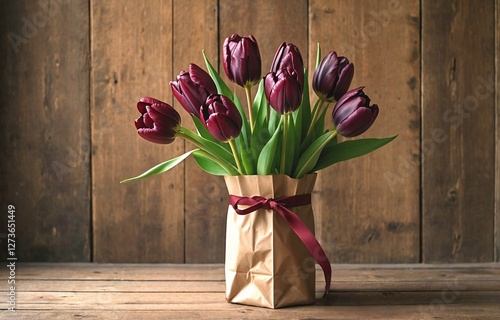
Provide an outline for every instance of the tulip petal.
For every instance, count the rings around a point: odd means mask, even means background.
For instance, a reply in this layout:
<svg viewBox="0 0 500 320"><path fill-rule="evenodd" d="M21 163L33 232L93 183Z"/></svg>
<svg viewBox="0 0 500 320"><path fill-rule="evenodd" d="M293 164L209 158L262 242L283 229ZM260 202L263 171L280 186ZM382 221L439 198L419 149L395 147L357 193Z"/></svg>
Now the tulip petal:
<svg viewBox="0 0 500 320"><path fill-rule="evenodd" d="M143 97L138 101L137 106L137 107L140 113L142 114L146 113L146 106L155 103L165 103L157 99L150 97Z"/></svg>
<svg viewBox="0 0 500 320"><path fill-rule="evenodd" d="M163 103L164 104L152 104L150 108L163 115L177 122L180 122L181 120L180 114L171 106Z"/></svg>
<svg viewBox="0 0 500 320"><path fill-rule="evenodd" d="M359 135L363 133L371 126L378 114L378 106L374 105L375 108L371 108L363 107L357 109L338 126L337 129L343 136L348 137L353 137Z"/></svg>
<svg viewBox="0 0 500 320"><path fill-rule="evenodd" d="M154 122L148 113L145 113L142 117L143 122L145 126L144 128L153 128L154 126ZM150 106L146 107L149 108L149 107Z"/></svg>
<svg viewBox="0 0 500 320"><path fill-rule="evenodd" d="M370 128L376 119L378 115L379 111L378 104L377 106L376 104L371 107L372 111L371 112L371 116L370 120L365 123L356 130L352 131L350 136L352 137L357 136L363 133Z"/></svg>
<svg viewBox="0 0 500 320"><path fill-rule="evenodd" d="M336 100L339 100L347 91L348 90L353 78L354 74L354 65L351 63L341 70L338 79L333 95Z"/></svg>
<svg viewBox="0 0 500 320"><path fill-rule="evenodd" d="M167 144L171 143L175 140L175 136L167 136L159 132L154 129L144 128L146 129L138 129L138 134L143 138L151 142L161 144Z"/></svg>
<svg viewBox="0 0 500 320"><path fill-rule="evenodd" d="M276 73L280 68L280 64L282 59L282 56L285 50L286 44L284 41L279 47L276 52L271 67L270 72Z"/></svg>
<svg viewBox="0 0 500 320"><path fill-rule="evenodd" d="M333 118L336 125L340 124L341 123L359 108L363 106L365 101L366 100L361 97L357 96L346 101L339 107L338 107L334 109Z"/></svg>
<svg viewBox="0 0 500 320"><path fill-rule="evenodd" d="M191 63L189 67L189 73L193 82L198 85L205 89L210 94L215 94L217 93L217 89L215 84L213 80L208 73L197 65L193 63Z"/></svg>
<svg viewBox="0 0 500 320"><path fill-rule="evenodd" d="M341 105L347 100L354 96L358 95L365 87L363 86L361 86L359 87L349 91L340 98L336 104L336 106L340 106Z"/></svg>
<svg viewBox="0 0 500 320"><path fill-rule="evenodd" d="M138 118L134 121L136 128L137 129L141 129L146 127L143 121L143 117L142 116Z"/></svg>

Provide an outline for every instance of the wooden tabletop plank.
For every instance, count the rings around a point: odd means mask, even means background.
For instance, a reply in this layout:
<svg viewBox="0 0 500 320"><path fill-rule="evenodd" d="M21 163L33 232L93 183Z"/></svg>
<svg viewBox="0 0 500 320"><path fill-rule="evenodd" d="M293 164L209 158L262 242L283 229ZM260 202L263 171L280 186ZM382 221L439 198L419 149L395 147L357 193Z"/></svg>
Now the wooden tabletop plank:
<svg viewBox="0 0 500 320"><path fill-rule="evenodd" d="M107 264L85 263L31 263L27 264L19 264L16 276L24 280L31 279L61 280L65 279L110 280L224 280L224 266L220 264ZM478 264L434 264L430 265L420 264L372 265L332 264L332 281L357 281L361 280L384 281L407 281L452 280L458 277L462 280L472 279L479 280L493 280L500 279L500 263L482 263ZM317 278L321 279L321 270L317 268ZM0 276L7 273L7 269L1 269Z"/></svg>
<svg viewBox="0 0 500 320"><path fill-rule="evenodd" d="M50 311L30 310L19 312L17 316L22 316L26 319L49 319L54 320L65 319L94 319L109 320L113 319L127 320L146 319L150 320L165 319L231 319L308 319L354 319L425 319L432 318L457 320L462 319L471 319L470 314L481 314L481 319L498 319L498 308L490 306L482 306L456 305L452 308L442 310L438 307L433 309L417 306L401 306L397 308L388 308L384 306L366 306L362 308L355 306L339 306L332 310L317 306L304 308L300 307L273 310L260 308L251 308L243 306L231 305L229 310L178 311L160 310L139 310L135 311L127 310L74 310ZM9 314L0 311L0 318Z"/></svg>
<svg viewBox="0 0 500 320"><path fill-rule="evenodd" d="M62 292L67 291L90 292L202 292L222 292L226 289L224 280L206 281L170 281L156 280L152 281L114 280L19 280L18 291L27 292ZM487 291L500 291L500 279L493 280L489 279L479 280L446 280L419 281L415 280L411 281L354 281L341 279L339 280L332 280L332 285L331 292L341 292L350 291L354 292L379 291L437 291L441 290L462 291L470 291L474 290ZM324 286L324 281L318 281L316 284L316 290L322 294Z"/></svg>
<svg viewBox="0 0 500 320"><path fill-rule="evenodd" d="M350 293L331 295L330 299L321 301L314 306L303 306L274 310L224 303L223 294L172 295L151 293L144 295L131 294L107 295L87 294L89 295L75 294L40 296L37 301L19 304L17 312L24 319L32 319L31 315L36 314L36 319L57 319L53 316L70 315L76 318L126 319L252 319L264 317L268 319L383 319L426 319L430 318L453 319L497 319L500 312L498 291L495 295L487 295L483 293L471 292L442 299L442 292L417 292L396 295L389 293L364 293L358 294ZM20 295L19 299L37 298L35 294L30 297Z"/></svg>
<svg viewBox="0 0 500 320"><path fill-rule="evenodd" d="M331 293L322 299L323 277L317 276L317 303L313 305L273 310L226 303L223 265L146 264L42 263L20 264L16 270L16 319L246 319L264 318L269 319L421 319L433 318L448 319L497 319L500 314L500 263L448 265L333 265L334 274ZM12 318L5 303L0 303L0 318ZM0 278L7 278L7 272L2 268ZM1 286L0 293L6 294L7 286Z"/></svg>
<svg viewBox="0 0 500 320"><path fill-rule="evenodd" d="M178 292L174 294L167 292L122 292L118 294L109 292L102 292L98 294L91 292L67 292L19 292L17 296L18 302L17 306L18 310L29 309L59 309L63 310L87 307L94 309L137 310L227 310L228 305L223 292L215 292L208 294L204 292ZM389 306L410 305L424 305L439 302L443 304L478 304L482 305L497 304L500 312L500 291L487 292L479 291L447 292L443 295L441 291L394 292L387 291L383 292L337 292L331 293L324 298L318 297L317 306L358 306L381 305Z"/></svg>

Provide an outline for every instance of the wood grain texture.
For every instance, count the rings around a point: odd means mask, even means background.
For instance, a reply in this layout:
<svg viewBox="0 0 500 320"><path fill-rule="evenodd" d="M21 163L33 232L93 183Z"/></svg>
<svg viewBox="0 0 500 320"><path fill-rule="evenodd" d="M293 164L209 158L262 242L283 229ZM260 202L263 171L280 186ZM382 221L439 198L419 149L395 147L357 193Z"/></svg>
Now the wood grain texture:
<svg viewBox="0 0 500 320"><path fill-rule="evenodd" d="M495 0L495 54L496 68L495 91L496 98L495 109L496 114L495 131L496 150L495 163L495 261L500 261L500 93L498 84L500 83L500 6L500 0Z"/></svg>
<svg viewBox="0 0 500 320"><path fill-rule="evenodd" d="M18 271L17 307L16 319L57 319L80 318L119 319L325 319L424 319L432 318L449 319L496 319L500 310L500 269L498 264L436 265L425 266L412 264L398 265L332 265L335 275L331 293L325 298L321 298L324 283L316 282L318 300L316 305L286 308L273 310L226 303L224 297L224 265L116 264L22 264ZM9 317L5 304L0 304L0 317ZM6 270L0 270L0 277L6 276ZM4 295L6 290L0 289Z"/></svg>
<svg viewBox="0 0 500 320"><path fill-rule="evenodd" d="M473 3L466 1L437 2L424 0L422 7L422 95L423 111L422 160L422 213L423 217L422 234L423 262L469 262L492 261L494 252L494 223L495 131L494 34L494 1L482 1Z"/></svg>
<svg viewBox="0 0 500 320"><path fill-rule="evenodd" d="M225 219L228 197L224 182L221 177L209 175L201 170L192 158L188 158L185 165L185 262L190 263L203 262L207 263L214 262L222 262L224 258L225 236ZM173 62L175 73L174 78L182 70L188 70L189 64L194 63L206 70L202 54L203 49L213 66L217 66L219 53L217 16L218 12L217 1L207 1L203 0L191 1L179 1L174 1L173 26L174 33ZM182 108L176 100L174 104L182 114L184 125L194 130L194 126L190 116ZM194 148L192 144L186 143L186 151Z"/></svg>
<svg viewBox="0 0 500 320"><path fill-rule="evenodd" d="M0 234L7 230L7 205L14 205L16 209L16 255L22 261L90 261L90 201L89 188L90 184L89 163L89 15L87 2L59 0L38 2L20 1L3 1L2 6L2 17L0 24L2 43L0 50L0 67L3 71L0 79L0 98L2 102L0 109L0 188L2 213L0 217ZM6 254L7 245L2 245L2 255Z"/></svg>
<svg viewBox="0 0 500 320"><path fill-rule="evenodd" d="M365 92L380 108L380 115L369 131L358 138L381 137L399 135L395 141L369 155L332 166L319 174L313 199L318 236L332 262L352 263L419 262L419 167L415 162L419 155L420 121L419 1L331 1L311 0L309 11L309 57L316 57L316 44L320 42L323 57L330 51L335 51L341 56L345 56L355 65L355 73L351 88L366 86ZM309 68L314 71L314 59L310 59ZM330 106L329 116L334 106Z"/></svg>
<svg viewBox="0 0 500 320"><path fill-rule="evenodd" d="M161 162L181 154L184 149L183 141L176 141L169 146L154 144L140 138L135 131L134 121L139 115L135 105L141 96L151 96L172 104L168 82L172 77L172 1L149 1L145 3L137 1L115 1L104 4L98 1L91 1L92 37L91 49L92 55L92 123L93 245L94 261L103 262L184 262L184 178L183 164L164 174L142 181L119 185L121 180L141 173Z"/></svg>

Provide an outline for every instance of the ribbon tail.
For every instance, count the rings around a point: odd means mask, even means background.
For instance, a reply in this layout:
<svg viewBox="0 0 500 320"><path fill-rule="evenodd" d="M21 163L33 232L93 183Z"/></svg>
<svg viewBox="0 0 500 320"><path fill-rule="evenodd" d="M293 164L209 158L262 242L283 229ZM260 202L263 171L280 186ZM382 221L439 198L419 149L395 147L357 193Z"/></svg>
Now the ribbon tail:
<svg viewBox="0 0 500 320"><path fill-rule="evenodd" d="M325 286L325 292L323 297L327 295L329 291L331 283L331 265L326 254L314 235L309 229L295 213L279 203L274 209L281 217L287 221L291 228L303 243L316 261L322 268L325 278L326 285Z"/></svg>

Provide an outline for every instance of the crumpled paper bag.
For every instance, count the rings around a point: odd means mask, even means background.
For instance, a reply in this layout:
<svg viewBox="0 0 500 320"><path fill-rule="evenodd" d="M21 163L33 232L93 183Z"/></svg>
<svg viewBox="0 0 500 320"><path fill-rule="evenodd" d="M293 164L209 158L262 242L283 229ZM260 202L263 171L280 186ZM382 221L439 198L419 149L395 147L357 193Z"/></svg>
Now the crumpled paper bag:
<svg viewBox="0 0 500 320"><path fill-rule="evenodd" d="M304 245L284 219L271 210L261 209L246 215L238 215L230 204L227 216L226 248L225 259L226 297L228 302L262 307L277 308L295 305L315 304L315 261ZM316 174L309 174L300 179L294 179L284 175L270 175L266 176L252 175L226 176L225 180L230 195L251 197L260 196L267 198L277 198L302 194L308 194L312 192L316 178ZM314 233L314 219L311 204L289 209L299 216L308 228Z"/></svg>

